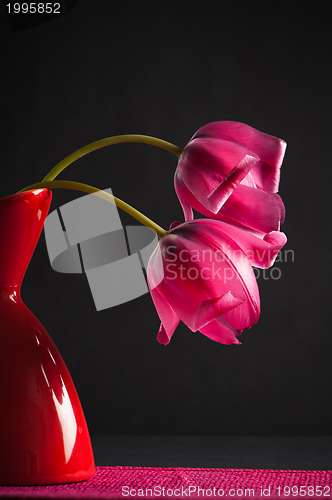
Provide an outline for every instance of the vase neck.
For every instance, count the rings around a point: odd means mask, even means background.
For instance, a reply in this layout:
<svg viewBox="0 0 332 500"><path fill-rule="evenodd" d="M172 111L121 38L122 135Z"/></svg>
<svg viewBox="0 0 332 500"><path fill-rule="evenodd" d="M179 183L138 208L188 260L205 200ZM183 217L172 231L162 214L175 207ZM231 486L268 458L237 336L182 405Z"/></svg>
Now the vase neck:
<svg viewBox="0 0 332 500"><path fill-rule="evenodd" d="M48 213L52 195L50 190L44 189L37 189L35 190L19 193L0 199L0 287L18 287L18 291L23 279L23 278L32 256L42 230L45 219Z"/></svg>
<svg viewBox="0 0 332 500"><path fill-rule="evenodd" d="M9 300L14 303L18 303L21 302L20 285L14 285L12 286L8 286L4 287L0 286L0 299L3 300Z"/></svg>

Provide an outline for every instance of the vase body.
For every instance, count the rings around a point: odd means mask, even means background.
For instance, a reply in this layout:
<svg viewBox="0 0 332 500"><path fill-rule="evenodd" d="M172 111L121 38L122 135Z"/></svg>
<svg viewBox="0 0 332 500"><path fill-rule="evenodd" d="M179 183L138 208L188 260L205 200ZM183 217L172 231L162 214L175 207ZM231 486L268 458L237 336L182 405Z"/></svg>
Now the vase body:
<svg viewBox="0 0 332 500"><path fill-rule="evenodd" d="M43 326L25 305L20 296L20 287L26 270L38 241L51 201L51 191L44 189L37 189L0 199L0 380L0 485L23 485L64 483L84 480L92 477L95 473L95 466L89 433L79 398L68 370L54 343Z"/></svg>

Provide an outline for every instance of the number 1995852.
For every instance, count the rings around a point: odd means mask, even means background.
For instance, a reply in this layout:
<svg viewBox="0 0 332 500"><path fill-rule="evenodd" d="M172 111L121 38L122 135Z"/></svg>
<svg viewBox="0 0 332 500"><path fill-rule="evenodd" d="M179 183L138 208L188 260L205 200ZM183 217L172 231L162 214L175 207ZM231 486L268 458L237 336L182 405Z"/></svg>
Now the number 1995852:
<svg viewBox="0 0 332 500"><path fill-rule="evenodd" d="M8 14L61 14L61 6L59 2L30 2L22 3L14 2L6 4L8 10Z"/></svg>

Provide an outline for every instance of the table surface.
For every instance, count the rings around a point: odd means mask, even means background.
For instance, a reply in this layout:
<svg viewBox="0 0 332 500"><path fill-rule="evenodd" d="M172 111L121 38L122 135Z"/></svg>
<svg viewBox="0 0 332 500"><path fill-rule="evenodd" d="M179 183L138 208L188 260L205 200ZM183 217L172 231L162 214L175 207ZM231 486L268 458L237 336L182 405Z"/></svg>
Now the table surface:
<svg viewBox="0 0 332 500"><path fill-rule="evenodd" d="M156 487L163 487L167 494L167 498L173 498L169 491L179 492L185 490L181 498L187 497L190 491L195 490L192 498L198 498L198 489L225 491L225 497L232 491L232 498L242 498L243 491L249 488L254 494L254 499L261 500L268 496L270 500L281 500L280 491L285 492L288 499L290 488L302 488L301 495L292 496L293 499L310 500L322 497L322 490L330 496L332 475L332 437L287 437L195 436L121 436L99 435L92 438L97 469L94 477L87 481L76 483L40 486L0 486L0 497L21 499L49 498L62 500L75 498L112 500L124 498L123 493L129 491L141 496L146 492L145 498L158 498L160 493L154 494ZM242 495L233 496L239 489ZM318 489L318 493L313 496L313 491Z"/></svg>
<svg viewBox="0 0 332 500"><path fill-rule="evenodd" d="M212 468L307 470L332 470L332 436L206 436L134 436L99 435L91 437L97 466L136 466L159 467L189 467Z"/></svg>

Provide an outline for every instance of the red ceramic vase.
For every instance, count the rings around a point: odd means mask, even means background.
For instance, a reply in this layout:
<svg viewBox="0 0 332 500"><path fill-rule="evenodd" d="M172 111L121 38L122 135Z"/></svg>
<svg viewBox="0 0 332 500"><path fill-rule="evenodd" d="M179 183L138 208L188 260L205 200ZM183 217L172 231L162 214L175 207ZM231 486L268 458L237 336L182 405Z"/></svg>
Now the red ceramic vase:
<svg viewBox="0 0 332 500"><path fill-rule="evenodd" d="M0 485L23 485L65 483L84 480L92 477L96 473L90 438L82 408L70 374L58 350L43 326L24 304L20 296L20 286L40 235L51 201L51 191L44 189L36 189L0 199L0 399Z"/></svg>

